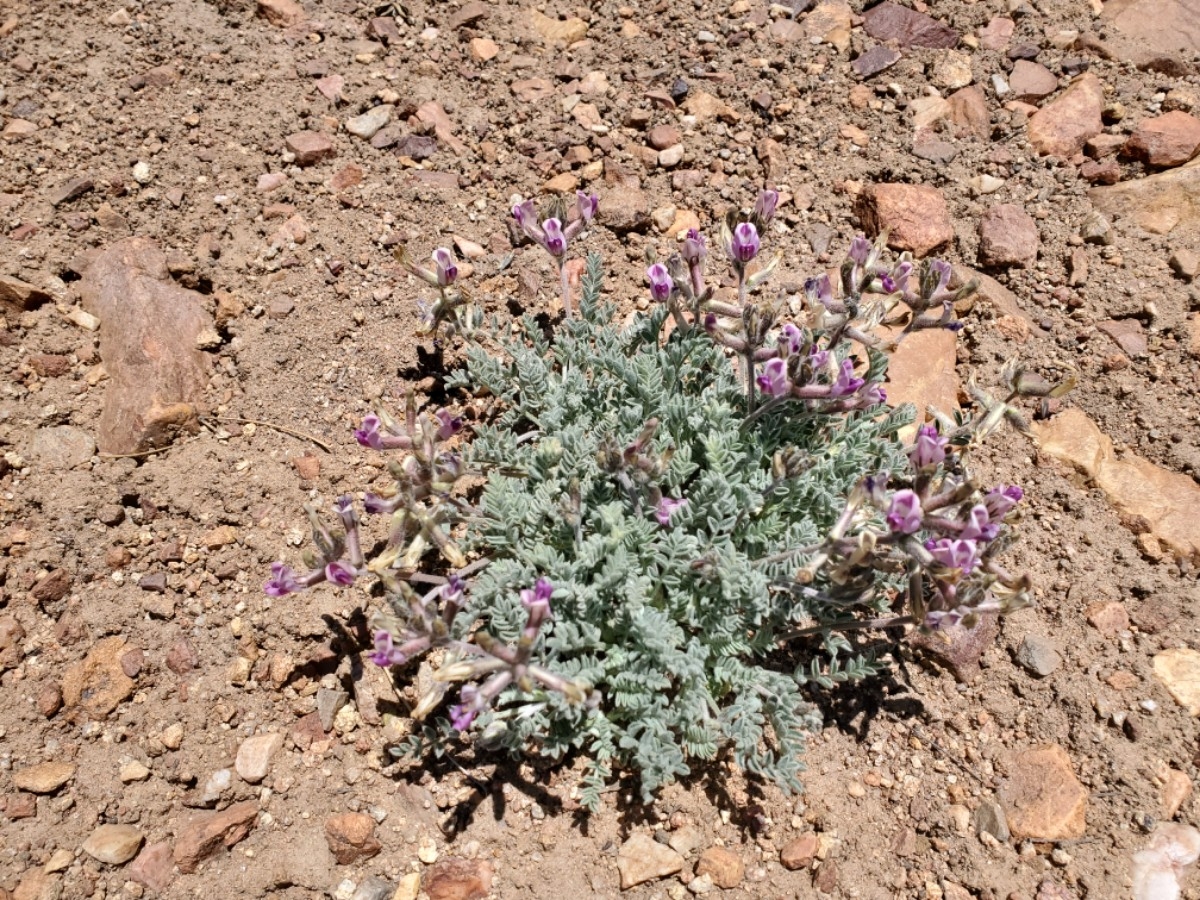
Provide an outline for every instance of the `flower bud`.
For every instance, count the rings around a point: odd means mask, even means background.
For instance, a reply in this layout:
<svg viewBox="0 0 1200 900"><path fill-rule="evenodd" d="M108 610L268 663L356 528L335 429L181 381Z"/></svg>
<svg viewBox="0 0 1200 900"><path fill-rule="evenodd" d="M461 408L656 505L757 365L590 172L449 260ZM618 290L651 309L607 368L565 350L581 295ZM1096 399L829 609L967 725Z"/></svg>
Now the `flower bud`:
<svg viewBox="0 0 1200 900"><path fill-rule="evenodd" d="M734 262L744 264L753 260L757 255L760 249L761 243L757 229L752 222L741 222L733 231L731 246L731 254Z"/></svg>
<svg viewBox="0 0 1200 900"><path fill-rule="evenodd" d="M646 275L650 283L650 292L653 299L657 302L664 302L669 299L674 285L667 268L662 263L655 263L646 269Z"/></svg>
<svg viewBox="0 0 1200 900"><path fill-rule="evenodd" d="M913 534L921 528L922 520L922 511L920 499L914 491L908 489L895 492L885 519L889 528L894 532L905 534Z"/></svg>
<svg viewBox="0 0 1200 900"><path fill-rule="evenodd" d="M773 218L779 199L779 193L772 189L765 189L759 194L754 207L754 213L764 224L768 222Z"/></svg>
<svg viewBox="0 0 1200 900"><path fill-rule="evenodd" d="M545 236L545 248L552 256L560 257L566 253L566 238L563 233L560 220L556 218L549 218L542 223L542 230Z"/></svg>
<svg viewBox="0 0 1200 900"><path fill-rule="evenodd" d="M442 287L452 285L458 276L458 269L455 263L454 256L448 248L439 248L431 255L436 267L437 284Z"/></svg>
<svg viewBox="0 0 1200 900"><path fill-rule="evenodd" d="M792 386L788 376L786 359L777 357L767 361L762 372L756 379L759 389L764 393L774 398L779 398L789 394Z"/></svg>

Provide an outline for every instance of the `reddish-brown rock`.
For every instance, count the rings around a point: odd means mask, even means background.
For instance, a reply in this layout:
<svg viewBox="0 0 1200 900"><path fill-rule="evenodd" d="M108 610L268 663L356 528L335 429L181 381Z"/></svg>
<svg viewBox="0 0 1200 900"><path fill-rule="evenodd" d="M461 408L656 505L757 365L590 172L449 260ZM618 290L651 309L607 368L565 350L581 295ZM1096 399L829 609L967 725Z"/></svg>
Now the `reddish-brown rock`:
<svg viewBox="0 0 1200 900"><path fill-rule="evenodd" d="M954 234L946 202L941 191L931 186L894 183L868 185L859 195L855 209L865 228L872 236L888 229L888 246L897 250L911 250L918 258L954 240Z"/></svg>
<svg viewBox="0 0 1200 900"><path fill-rule="evenodd" d="M42 604L55 603L64 598L69 592L74 579L66 570L59 568L52 571L35 583L30 593L33 599Z"/></svg>
<svg viewBox="0 0 1200 900"><path fill-rule="evenodd" d="M305 15L303 8L296 0L258 0L256 14L272 24L281 27L289 27L304 21Z"/></svg>
<svg viewBox="0 0 1200 900"><path fill-rule="evenodd" d="M232 805L224 810L202 814L193 818L177 833L173 855L175 863L184 874L195 872L201 862L222 847L232 847L246 837L257 822L258 806L256 801L246 801Z"/></svg>
<svg viewBox="0 0 1200 900"><path fill-rule="evenodd" d="M492 864L484 860L468 860L450 857L439 861L430 868L424 880L423 889L431 900L480 900L490 894L494 875Z"/></svg>
<svg viewBox="0 0 1200 900"><path fill-rule="evenodd" d="M1019 204L998 204L989 208L981 218L978 228L980 241L979 256L981 263L986 266L1007 266L1018 265L1028 268L1036 262L1040 241L1039 233L1036 222Z"/></svg>
<svg viewBox="0 0 1200 900"><path fill-rule="evenodd" d="M1099 601L1088 606L1085 611L1085 615L1090 624L1098 630L1102 635L1113 636L1130 628L1130 619L1124 604L1119 601Z"/></svg>
<svg viewBox="0 0 1200 900"><path fill-rule="evenodd" d="M99 640L82 661L72 666L64 673L62 685L63 700L67 708L81 707L94 718L103 718L133 693L135 682L124 672L121 662L126 646L125 639L119 635Z"/></svg>
<svg viewBox="0 0 1200 900"><path fill-rule="evenodd" d="M375 856L383 847L375 835L375 822L369 814L348 812L331 817L325 824L325 832L327 843L337 862L342 865L348 865Z"/></svg>
<svg viewBox="0 0 1200 900"><path fill-rule="evenodd" d="M679 144L683 138L679 129L671 125L657 125L649 131L647 137L650 146L660 151Z"/></svg>
<svg viewBox="0 0 1200 900"><path fill-rule="evenodd" d="M105 453L132 453L169 445L180 432L194 432L198 428L196 403L201 399L209 381L209 358L195 345L201 333L214 327L199 295L172 282L164 255L155 242L147 238L135 237L120 241L99 254L88 267L79 286L87 309L101 320L100 351L109 379L98 429L97 445Z"/></svg>
<svg viewBox="0 0 1200 900"><path fill-rule="evenodd" d="M1182 165L1190 161L1200 149L1200 120L1185 112L1176 110L1154 118L1142 120L1123 148L1124 154L1155 168L1168 168Z"/></svg>
<svg viewBox="0 0 1200 900"><path fill-rule="evenodd" d="M1048 69L1036 61L1017 60L1009 77L1009 83L1014 98L1023 102L1036 103L1058 90L1058 78Z"/></svg>
<svg viewBox="0 0 1200 900"><path fill-rule="evenodd" d="M1103 126L1101 115L1104 104L1104 89L1096 75L1089 72L1079 77L1056 99L1031 116L1027 128L1028 139L1038 153L1068 159L1081 152L1088 139L1101 133Z"/></svg>
<svg viewBox="0 0 1200 900"><path fill-rule="evenodd" d="M160 893L164 892L173 879L174 862L170 846L167 842L158 842L145 846L129 868L129 879Z"/></svg>
<svg viewBox="0 0 1200 900"><path fill-rule="evenodd" d="M886 0L863 13L864 29L868 35L882 42L895 41L902 47L918 47L940 49L951 49L958 45L959 35L954 29L916 10Z"/></svg>
<svg viewBox="0 0 1200 900"><path fill-rule="evenodd" d="M818 836L812 832L808 832L789 842L783 847L780 853L780 860L784 868L793 871L808 867L816 856L819 844Z"/></svg>
<svg viewBox="0 0 1200 900"><path fill-rule="evenodd" d="M979 29L978 34L981 48L988 50L1002 50L1006 48L1015 31L1015 22L1011 19L997 16L992 18L984 28Z"/></svg>
<svg viewBox="0 0 1200 900"><path fill-rule="evenodd" d="M709 875L715 885L724 889L736 888L743 880L745 873L745 865L740 856L725 847L713 846L702 853L698 861L695 871L696 876Z"/></svg>
<svg viewBox="0 0 1200 900"><path fill-rule="evenodd" d="M995 642L999 629L996 615L986 614L981 616L975 626L969 629L958 623L933 634L924 634L918 630L911 631L908 640L910 644L921 649L949 670L958 682L969 683L980 673L979 659Z"/></svg>
<svg viewBox="0 0 1200 900"><path fill-rule="evenodd" d="M310 131L302 131L289 135L285 140L285 145L288 151L294 155L296 163L302 167L314 165L336 154L333 140L327 135L322 133Z"/></svg>
<svg viewBox="0 0 1200 900"><path fill-rule="evenodd" d="M986 97L982 89L977 85L971 85L955 92L947 98L950 105L950 122L955 136L960 138L969 137L986 140L990 137L990 115Z"/></svg>
<svg viewBox="0 0 1200 900"><path fill-rule="evenodd" d="M0 276L0 315L10 315L15 316L22 312L34 309L51 300L51 295L37 287L13 277L5 276Z"/></svg>
<svg viewBox="0 0 1200 900"><path fill-rule="evenodd" d="M1091 184L1108 185L1115 184L1120 181L1121 169L1117 162L1112 157L1100 160L1089 159L1084 161L1080 168L1080 175Z"/></svg>

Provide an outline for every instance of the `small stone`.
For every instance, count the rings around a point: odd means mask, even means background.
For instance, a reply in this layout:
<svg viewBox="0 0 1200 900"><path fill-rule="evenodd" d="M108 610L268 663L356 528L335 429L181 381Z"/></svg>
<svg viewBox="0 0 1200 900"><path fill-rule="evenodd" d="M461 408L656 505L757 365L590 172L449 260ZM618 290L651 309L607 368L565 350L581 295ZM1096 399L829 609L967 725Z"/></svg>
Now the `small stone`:
<svg viewBox="0 0 1200 900"><path fill-rule="evenodd" d="M1185 707L1191 717L1200 716L1200 652L1187 648L1170 648L1156 655L1153 660L1154 674L1163 684L1171 695L1181 706Z"/></svg>
<svg viewBox="0 0 1200 900"><path fill-rule="evenodd" d="M95 718L102 718L111 712L133 693L136 682L125 673L121 660L128 648L123 637L115 636L98 641L82 661L70 667L63 676L62 689L66 708L80 707Z"/></svg>
<svg viewBox="0 0 1200 900"><path fill-rule="evenodd" d="M617 867L620 874L621 889L625 890L640 884L679 873L683 867L683 857L669 847L659 843L643 833L639 832L630 837L619 849L617 857Z"/></svg>
<svg viewBox="0 0 1200 900"><path fill-rule="evenodd" d="M12 277L0 275L0 312L15 315L36 309L53 299L49 293L33 285Z"/></svg>
<svg viewBox="0 0 1200 900"><path fill-rule="evenodd" d="M377 855L383 847L375 835L375 821L368 814L349 812L330 817L325 823L324 829L327 843L337 862L342 865L349 865Z"/></svg>
<svg viewBox="0 0 1200 900"><path fill-rule="evenodd" d="M1097 324L1097 328L1109 336L1121 349L1128 356L1132 358L1145 357L1148 352L1148 342L1141 323L1134 319L1123 319L1121 320L1108 320ZM1152 535L1143 535L1148 538Z"/></svg>
<svg viewBox="0 0 1200 900"><path fill-rule="evenodd" d="M1011 839L1011 834L1003 808L996 802L985 799L975 811L972 818L977 834L988 834L1001 843L1006 843Z"/></svg>
<svg viewBox="0 0 1200 900"><path fill-rule="evenodd" d="M688 883L687 890L691 893L698 896L709 893L714 889L714 884L711 876L707 874L694 876Z"/></svg>
<svg viewBox="0 0 1200 900"><path fill-rule="evenodd" d="M863 27L868 35L881 42L896 41L900 47L919 47L937 49L952 49L958 44L959 36L954 29L918 11L886 0L863 13Z"/></svg>
<svg viewBox="0 0 1200 900"><path fill-rule="evenodd" d="M128 873L131 880L160 893L164 893L173 879L174 861L172 857L170 845L165 841L147 845L132 863Z"/></svg>
<svg viewBox="0 0 1200 900"><path fill-rule="evenodd" d="M792 871L806 868L810 866L816 855L819 843L817 833L809 832L788 842L782 849L780 853L780 860L785 869Z"/></svg>
<svg viewBox="0 0 1200 900"><path fill-rule="evenodd" d="M1046 677L1062 666L1062 658L1053 642L1041 635L1029 634L1024 637L1016 653L1016 661L1030 672L1040 678Z"/></svg>
<svg viewBox="0 0 1200 900"><path fill-rule="evenodd" d="M979 255L981 263L986 266L1010 266L1017 265L1027 268L1032 267L1036 261L1040 244L1040 237L1036 221L1018 204L999 204L989 208L981 219L978 229L980 240Z"/></svg>
<svg viewBox="0 0 1200 900"><path fill-rule="evenodd" d="M794 43L804 38L805 34L804 30L798 22L790 18L781 18L773 21L768 27L768 34L774 40L780 43Z"/></svg>
<svg viewBox="0 0 1200 900"><path fill-rule="evenodd" d="M682 162L684 155L684 148L682 144L677 144L659 152L657 158L658 165L663 168L672 168Z"/></svg>
<svg viewBox="0 0 1200 900"><path fill-rule="evenodd" d="M957 681L965 683L973 680L980 673L979 659L994 643L999 630L996 615L980 615L977 625L969 629L958 623L942 630L936 634L925 635L915 630L908 639L912 645L918 647L949 669Z"/></svg>
<svg viewBox="0 0 1200 900"><path fill-rule="evenodd" d="M391 884L382 878L371 876L360 883L352 895L351 900L392 900L394 893Z"/></svg>
<svg viewBox="0 0 1200 900"><path fill-rule="evenodd" d="M151 775L150 769L141 762L137 760L132 760L122 765L119 771L119 777L122 783L127 783L141 782L147 780Z"/></svg>
<svg viewBox="0 0 1200 900"><path fill-rule="evenodd" d="M93 190L94 186L92 179L85 177L77 177L62 184L51 192L48 197L52 205L57 206L76 199Z"/></svg>
<svg viewBox="0 0 1200 900"><path fill-rule="evenodd" d="M212 773L205 782L200 792L200 800L203 805L211 805L217 803L225 792L232 786L232 771L226 767Z"/></svg>
<svg viewBox="0 0 1200 900"><path fill-rule="evenodd" d="M647 140L650 146L656 150L661 151L681 143L682 135L677 127L670 125L659 125L650 129L647 135Z"/></svg>
<svg viewBox="0 0 1200 900"><path fill-rule="evenodd" d="M980 29L978 33L981 48L987 50L1005 50L1015 31L1015 22L1009 18L996 16L991 19L985 27Z"/></svg>
<svg viewBox="0 0 1200 900"><path fill-rule="evenodd" d="M880 44L863 53L852 62L852 69L859 78L869 78L889 68L902 58L901 52L884 44Z"/></svg>
<svg viewBox="0 0 1200 900"><path fill-rule="evenodd" d="M618 234L645 230L650 224L650 207L646 195L641 189L623 184L618 184L610 187L606 192L600 204L596 222Z"/></svg>
<svg viewBox="0 0 1200 900"><path fill-rule="evenodd" d="M1104 246L1111 246L1115 240L1111 224L1103 214L1093 210L1085 217L1080 227L1080 235L1086 243Z"/></svg>
<svg viewBox="0 0 1200 900"><path fill-rule="evenodd" d="M1048 69L1039 63L1026 60L1018 60L1009 76L1009 84L1015 100L1035 104L1058 90L1058 78Z"/></svg>
<svg viewBox="0 0 1200 900"><path fill-rule="evenodd" d="M39 691L36 702L38 710L44 717L51 718L61 710L63 703L62 693L57 684L49 684Z"/></svg>
<svg viewBox="0 0 1200 900"><path fill-rule="evenodd" d="M1088 606L1085 611L1085 615L1090 624L1094 627L1104 636L1113 636L1130 629L1130 621L1129 616L1124 604L1118 601L1101 601Z"/></svg>
<svg viewBox="0 0 1200 900"><path fill-rule="evenodd" d="M70 592L73 582L72 576L64 569L59 568L53 570L37 581L30 592L31 597L40 604L46 605L56 603L64 598Z"/></svg>
<svg viewBox="0 0 1200 900"><path fill-rule="evenodd" d="M40 428L35 432L28 451L29 458L38 465L52 471L66 471L88 463L96 453L96 444L91 435L82 429L67 425L60 425L47 428Z"/></svg>
<svg viewBox="0 0 1200 900"><path fill-rule="evenodd" d="M1080 175L1091 184L1111 185L1119 182L1121 177L1121 169L1117 162L1112 158L1103 160L1085 160L1080 167Z"/></svg>
<svg viewBox="0 0 1200 900"><path fill-rule="evenodd" d="M421 875L418 873L408 873L400 878L391 900L417 900L421 890Z"/></svg>
<svg viewBox="0 0 1200 900"><path fill-rule="evenodd" d="M672 831L668 839L668 846L684 857L688 856L704 842L704 835L698 827L692 824L686 824Z"/></svg>
<svg viewBox="0 0 1200 900"><path fill-rule="evenodd" d="M745 876L745 866L743 860L735 853L724 847L714 846L705 851L700 857L695 870L696 876L709 875L716 886L725 889L737 888Z"/></svg>
<svg viewBox="0 0 1200 900"><path fill-rule="evenodd" d="M21 790L37 794L50 794L56 792L75 776L76 768L73 764L61 761L49 761L17 770L12 777L14 786Z"/></svg>
<svg viewBox="0 0 1200 900"><path fill-rule="evenodd" d="M574 173L566 172L553 177L542 186L542 193L572 194L577 190L579 183L578 177Z"/></svg>
<svg viewBox="0 0 1200 900"><path fill-rule="evenodd" d="M1069 756L1064 749L1054 744L1013 754L1008 776L997 795L1004 809L1009 827L1014 838L1051 841L1078 839L1084 835L1088 792L1075 776Z"/></svg>
<svg viewBox="0 0 1200 900"><path fill-rule="evenodd" d="M860 193L854 208L870 234L877 235L885 229L889 231L888 246L897 250L911 250L918 258L954 240L954 233L945 199L941 191L931 186L894 183L879 183L870 185Z"/></svg>
<svg viewBox="0 0 1200 900"><path fill-rule="evenodd" d="M1173 251L1168 261L1169 266L1175 275L1187 281L1193 281L1200 273L1200 254L1189 248L1180 248Z"/></svg>
<svg viewBox="0 0 1200 900"><path fill-rule="evenodd" d="M1036 112L1030 119L1027 126L1028 139L1038 153L1068 159L1081 152L1087 140L1101 133L1103 126L1101 115L1104 104L1104 89L1096 75L1088 72L1076 79L1059 97Z"/></svg>
<svg viewBox="0 0 1200 900"><path fill-rule="evenodd" d="M827 858L820 865L813 878L813 885L819 893L833 894L837 889L839 874L835 859Z"/></svg>
<svg viewBox="0 0 1200 900"><path fill-rule="evenodd" d="M274 26L285 28L300 24L305 18L305 14L302 6L295 0L257 0L256 14Z"/></svg>
<svg viewBox="0 0 1200 900"><path fill-rule="evenodd" d="M492 40L485 38L475 38L470 41L469 47L472 57L479 62L487 62L494 58L499 54L500 50L499 46Z"/></svg>
<svg viewBox="0 0 1200 900"><path fill-rule="evenodd" d="M1123 149L1124 154L1154 168L1168 168L1182 165L1190 161L1200 149L1200 120L1185 112L1177 110L1140 122Z"/></svg>
<svg viewBox="0 0 1200 900"><path fill-rule="evenodd" d="M165 659L165 663L168 669L178 675L184 675L197 667L199 661L194 649L186 639L181 639L174 644L168 652Z"/></svg>
<svg viewBox="0 0 1200 900"><path fill-rule="evenodd" d="M164 729L161 733L159 739L166 748L170 750L177 750L181 746L184 733L184 729L182 725L178 723L174 723Z"/></svg>
<svg viewBox="0 0 1200 900"><path fill-rule="evenodd" d="M532 10L532 23L535 30L546 42L554 43L572 44L582 40L587 35L588 25L581 18L574 17L563 20L549 17L537 10Z"/></svg>
<svg viewBox="0 0 1200 900"><path fill-rule="evenodd" d="M58 848L51 856L43 868L43 871L48 874L58 873L66 870L75 861L75 854L67 848Z"/></svg>
<svg viewBox="0 0 1200 900"><path fill-rule="evenodd" d="M346 121L344 126L349 133L368 141L390 121L394 106L387 104L382 104L374 107L361 115L357 116Z"/></svg>
<svg viewBox="0 0 1200 900"><path fill-rule="evenodd" d="M470 860L452 857L448 857L433 865L425 876L423 889L431 900L482 900L491 892L494 873L491 863L485 860Z"/></svg>
<svg viewBox="0 0 1200 900"><path fill-rule="evenodd" d="M321 466L320 458L310 454L305 454L301 456L293 458L292 463L301 479L307 481L314 481L319 477Z"/></svg>
<svg viewBox="0 0 1200 900"><path fill-rule="evenodd" d="M118 824L105 824L96 828L83 844L83 850L98 861L112 865L121 865L133 858L141 847L144 838L141 832L133 826Z"/></svg>
<svg viewBox="0 0 1200 900"><path fill-rule="evenodd" d="M651 217L655 226L660 232L664 232L668 230L673 222L677 212L674 207L664 207L654 210Z"/></svg>
<svg viewBox="0 0 1200 900"><path fill-rule="evenodd" d="M953 91L965 87L973 81L971 58L968 54L953 50L947 50L936 59L932 70L931 79L936 86Z"/></svg>
<svg viewBox="0 0 1200 900"><path fill-rule="evenodd" d="M245 838L257 823L258 813L258 802L251 800L235 804L221 811L202 814L194 818L177 832L173 856L181 872L188 874L195 872L201 862L222 846L231 847Z"/></svg>
<svg viewBox="0 0 1200 900"><path fill-rule="evenodd" d="M244 740L239 748L236 758L235 767L239 776L248 783L256 784L264 779L269 769L271 758L283 745L283 733L270 733L250 737Z"/></svg>
<svg viewBox="0 0 1200 900"><path fill-rule="evenodd" d="M329 136L321 133L310 131L302 131L289 135L284 142L287 150L293 154L298 165L303 167L317 164L336 153L333 142Z"/></svg>
<svg viewBox="0 0 1200 900"><path fill-rule="evenodd" d="M1174 818L1193 791L1193 785L1191 780L1185 773L1173 768L1167 770L1163 779L1163 784L1161 792L1161 818L1168 821Z"/></svg>
<svg viewBox="0 0 1200 900"><path fill-rule="evenodd" d="M224 525L209 530L199 535L199 543L208 550L214 550L237 543L237 531L235 527L230 525Z"/></svg>

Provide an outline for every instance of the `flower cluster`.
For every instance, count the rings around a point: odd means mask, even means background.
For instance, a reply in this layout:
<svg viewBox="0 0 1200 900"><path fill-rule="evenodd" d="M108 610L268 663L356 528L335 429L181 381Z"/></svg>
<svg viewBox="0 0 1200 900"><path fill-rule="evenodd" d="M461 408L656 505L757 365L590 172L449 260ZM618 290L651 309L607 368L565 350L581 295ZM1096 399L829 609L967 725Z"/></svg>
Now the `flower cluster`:
<svg viewBox="0 0 1200 900"><path fill-rule="evenodd" d="M599 204L597 196L578 191L576 195L576 216L569 221L561 200L556 200L548 215L541 216L533 200L529 199L514 205L511 210L514 221L524 236L545 250L552 258L558 270L560 278L565 317L572 318L572 311L569 278L564 265L569 243L587 227L596 215Z"/></svg>
<svg viewBox="0 0 1200 900"><path fill-rule="evenodd" d="M360 522L350 497L342 496L333 506L341 527L341 531L331 531L322 520L317 510L312 507L306 507L312 530L312 539L316 552L307 552L304 561L308 571L300 575L281 562L272 563L271 578L264 584L264 591L268 596L279 597L298 592L317 584L327 582L337 586L350 586L364 570L365 561L361 547L359 532Z"/></svg>

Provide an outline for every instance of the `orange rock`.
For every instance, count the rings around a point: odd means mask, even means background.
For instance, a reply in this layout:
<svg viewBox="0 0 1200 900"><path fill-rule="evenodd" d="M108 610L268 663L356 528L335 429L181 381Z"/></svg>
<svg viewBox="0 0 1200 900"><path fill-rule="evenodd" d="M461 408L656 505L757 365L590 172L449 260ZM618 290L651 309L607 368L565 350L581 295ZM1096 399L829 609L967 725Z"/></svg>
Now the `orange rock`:
<svg viewBox="0 0 1200 900"><path fill-rule="evenodd" d="M1087 140L1103 130L1101 115L1104 104L1104 89L1096 75L1088 72L1078 78L1056 99L1031 116L1027 129L1029 141L1040 154L1057 156L1067 160L1082 151Z"/></svg>
<svg viewBox="0 0 1200 900"><path fill-rule="evenodd" d="M231 847L245 838L257 823L258 803L252 800L235 804L222 811L205 813L193 818L177 833L173 856L180 871L186 874L195 872L201 862L222 846Z"/></svg>
<svg viewBox="0 0 1200 900"><path fill-rule="evenodd" d="M368 814L348 812L331 817L325 824L325 832L327 843L337 862L342 865L348 865L375 856L383 847L375 835L375 822Z"/></svg>
<svg viewBox="0 0 1200 900"><path fill-rule="evenodd" d="M896 250L911 250L918 258L954 240L954 233L945 199L941 191L931 186L894 183L869 184L860 194L854 207L867 231L873 235L888 229L888 246Z"/></svg>
<svg viewBox="0 0 1200 900"><path fill-rule="evenodd" d="M1175 167L1190 161L1200 149L1200 120L1185 112L1176 110L1154 118L1142 120L1123 148L1124 154L1154 167L1161 168Z"/></svg>
<svg viewBox="0 0 1200 900"><path fill-rule="evenodd" d="M304 21L305 15L303 8L296 0L258 0L257 9L257 15L270 23L279 27L289 27Z"/></svg>
<svg viewBox="0 0 1200 900"><path fill-rule="evenodd" d="M1084 836L1088 792L1075 776L1069 756L1061 746L1051 744L1043 747L1027 750L1014 754L1009 767L1010 775L1001 786L999 796L1013 837L1047 841L1076 839Z"/></svg>
<svg viewBox="0 0 1200 900"><path fill-rule="evenodd" d="M957 346L957 335L945 329L927 329L912 333L901 342L889 361L886 389L888 404L894 407L906 403L912 403L918 408L915 422L902 431L902 440L914 434L917 426L927 419L927 406L935 406L942 412L950 414L957 408L960 383L955 369Z"/></svg>

